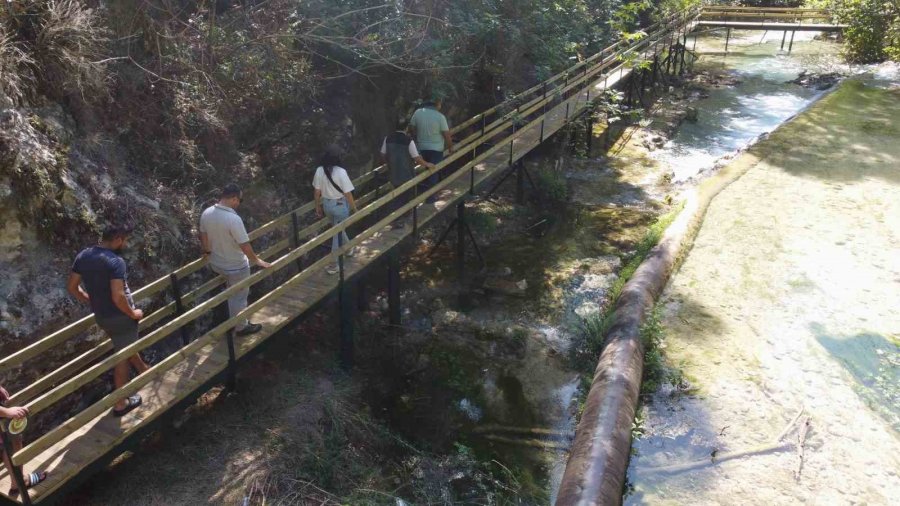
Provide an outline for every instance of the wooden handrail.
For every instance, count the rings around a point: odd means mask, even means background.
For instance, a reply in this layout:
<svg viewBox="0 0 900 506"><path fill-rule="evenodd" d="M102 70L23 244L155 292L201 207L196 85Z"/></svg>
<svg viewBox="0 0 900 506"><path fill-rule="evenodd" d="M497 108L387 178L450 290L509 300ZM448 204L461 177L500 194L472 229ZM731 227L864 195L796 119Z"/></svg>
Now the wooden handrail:
<svg viewBox="0 0 900 506"><path fill-rule="evenodd" d="M271 299L315 272L314 267L319 267L378 232L383 226L448 186L493 154L518 138L544 118L544 112L525 127L504 138L455 171L441 182L411 200L361 233L334 253L327 255L260 299L238 315L219 325L202 337L179 350L124 387L116 390L15 454L13 461L18 464L26 462L124 397L137 391L142 386L203 347L221 337L241 319L265 306ZM211 310L238 291L249 287L272 275L348 228L413 188L435 172L444 168L465 154L460 151L451 154L433 170L425 170L410 180L375 200L359 212L278 258L269 269L261 270L182 314L135 342L76 375L32 401L27 406L32 414L36 414L87 383L126 358L167 337L175 331ZM660 30L632 44L624 50L602 61L556 92L564 95L612 64L620 56L650 47L656 48L661 34L669 35L670 22L678 31L690 23L686 16L679 21L674 14L663 23L656 23ZM473 141L482 145L514 126L510 119ZM538 101L523 113L527 116L556 98L551 96ZM272 224L285 218L280 217L259 228L277 226ZM315 230L318 225L314 224L307 230ZM306 204L294 212L310 205Z"/></svg>

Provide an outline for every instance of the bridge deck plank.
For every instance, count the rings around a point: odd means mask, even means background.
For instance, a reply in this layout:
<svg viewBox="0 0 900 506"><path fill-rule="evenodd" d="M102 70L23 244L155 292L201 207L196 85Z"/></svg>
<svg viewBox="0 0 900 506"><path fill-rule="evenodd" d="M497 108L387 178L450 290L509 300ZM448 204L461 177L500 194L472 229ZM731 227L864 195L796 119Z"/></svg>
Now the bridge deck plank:
<svg viewBox="0 0 900 506"><path fill-rule="evenodd" d="M33 502L39 502L117 446L129 435L150 423L227 367L228 355L225 343L221 341L189 357L140 390L145 404L122 418L114 418L108 412L97 417L40 454L26 466L26 472L37 469L49 471L48 479L29 491ZM252 316L253 321L263 325L262 332L234 339L237 357L243 356L334 291L338 284L338 276L328 274L321 270L299 285L289 290ZM579 93L548 110L545 116L544 135L545 139L564 126L568 115L572 116L588 102L588 98L595 98L603 89L613 87L631 73L625 66L595 80ZM412 234L412 227L408 222L406 227L379 231L359 245L359 253L345 262L346 276L351 277ZM423 226L436 217L439 212L452 205L470 191L470 176L462 176L439 194L435 206L423 205L417 210L419 225ZM501 149L474 168L474 182L477 187L507 167L510 159L508 149ZM514 142L513 162L519 160L541 142L540 126L534 125ZM0 494L6 497L12 481L4 468L0 473Z"/></svg>

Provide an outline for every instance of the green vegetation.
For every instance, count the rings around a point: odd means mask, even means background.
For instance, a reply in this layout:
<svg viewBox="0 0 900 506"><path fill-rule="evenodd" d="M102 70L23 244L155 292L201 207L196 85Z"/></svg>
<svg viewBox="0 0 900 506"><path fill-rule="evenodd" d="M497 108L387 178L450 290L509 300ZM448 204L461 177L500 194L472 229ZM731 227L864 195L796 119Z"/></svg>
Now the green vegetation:
<svg viewBox="0 0 900 506"><path fill-rule="evenodd" d="M804 4L809 7L826 8L832 11L837 22L849 24L848 28L843 31L844 51L849 61L860 63L878 62L888 59L900 61L900 4L895 0L809 0Z"/></svg>
<svg viewBox="0 0 900 506"><path fill-rule="evenodd" d="M659 241L668 227L675 219L681 211L681 206L659 217L648 229L634 250L624 261L624 265L615 281L611 286L607 295L608 302L603 313L589 317L583 320L576 339L571 349L571 357L579 370L588 372L592 371L602 351L605 335L611 324L616 303L625 285L633 275L652 249Z"/></svg>
<svg viewBox="0 0 900 506"><path fill-rule="evenodd" d="M552 202L563 202L567 199L568 191L567 182L564 174L559 171L549 167L540 166L534 173L535 183L541 193L542 197Z"/></svg>

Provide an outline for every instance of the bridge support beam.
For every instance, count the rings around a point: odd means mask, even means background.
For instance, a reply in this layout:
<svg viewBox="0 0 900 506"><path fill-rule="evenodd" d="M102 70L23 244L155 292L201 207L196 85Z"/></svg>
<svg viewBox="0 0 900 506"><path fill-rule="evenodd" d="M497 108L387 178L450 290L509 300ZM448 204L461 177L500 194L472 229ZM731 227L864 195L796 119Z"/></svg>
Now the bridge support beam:
<svg viewBox="0 0 900 506"><path fill-rule="evenodd" d="M731 30L729 26L726 30L726 35L725 52L727 56Z"/></svg>
<svg viewBox="0 0 900 506"><path fill-rule="evenodd" d="M345 280L344 255L338 256L339 278L338 291L339 313L339 330L340 334L339 351L339 359L341 367L346 371L352 370L354 358L354 312L352 292L352 285ZM339 245L343 248L343 240L339 238Z"/></svg>
<svg viewBox="0 0 900 506"><path fill-rule="evenodd" d="M389 324L395 326L401 325L400 283L400 255L396 247L388 253L388 302Z"/></svg>
<svg viewBox="0 0 900 506"><path fill-rule="evenodd" d="M792 30L791 34L788 51L789 53L792 51L792 47L794 38L796 32Z"/></svg>
<svg viewBox="0 0 900 506"><path fill-rule="evenodd" d="M458 280L461 287L465 280L465 242L466 232L468 228L465 218L465 201L461 201L457 206L456 228L457 238L456 259Z"/></svg>

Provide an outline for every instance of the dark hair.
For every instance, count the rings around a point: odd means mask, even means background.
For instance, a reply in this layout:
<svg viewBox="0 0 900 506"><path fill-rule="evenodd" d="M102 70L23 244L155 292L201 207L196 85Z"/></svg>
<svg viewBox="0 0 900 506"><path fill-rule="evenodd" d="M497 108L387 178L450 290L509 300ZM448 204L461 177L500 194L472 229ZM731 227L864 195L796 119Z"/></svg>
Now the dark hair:
<svg viewBox="0 0 900 506"><path fill-rule="evenodd" d="M125 238L131 235L134 229L132 224L124 222L119 223L117 222L108 225L102 230L101 240L106 241L111 241L120 238Z"/></svg>
<svg viewBox="0 0 900 506"><path fill-rule="evenodd" d="M223 199L227 198L240 197L242 193L241 187L234 183L230 183L223 187L223 188L219 197Z"/></svg>
<svg viewBox="0 0 900 506"><path fill-rule="evenodd" d="M334 166L342 165L340 157L340 150L335 146L329 146L325 151L320 160L320 164L330 177Z"/></svg>
<svg viewBox="0 0 900 506"><path fill-rule="evenodd" d="M397 117L396 122L396 129L399 130L406 130L408 126L409 122L409 121L408 117L402 115Z"/></svg>

